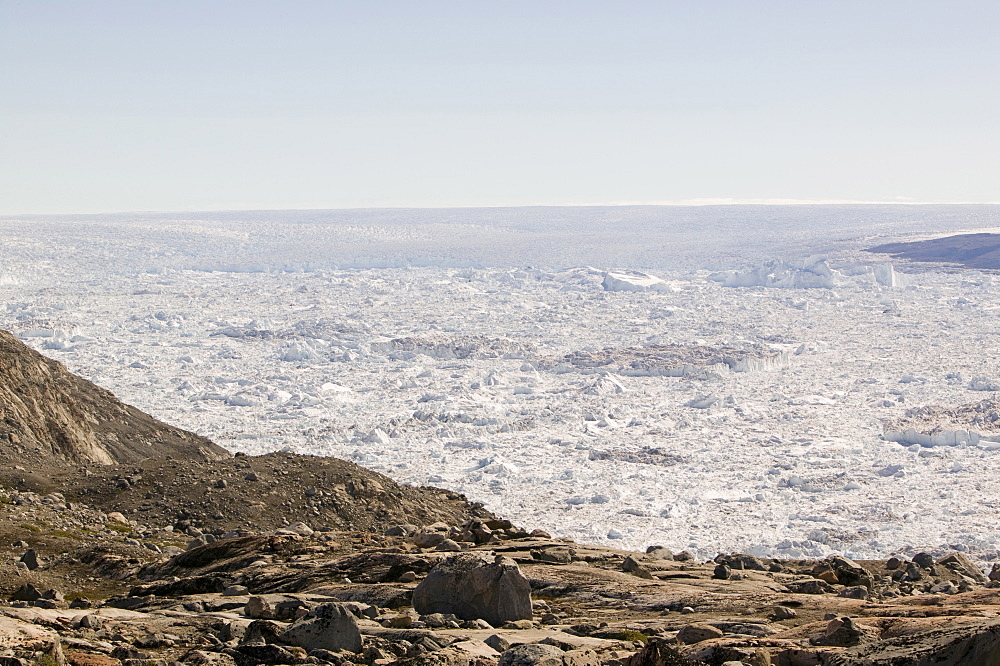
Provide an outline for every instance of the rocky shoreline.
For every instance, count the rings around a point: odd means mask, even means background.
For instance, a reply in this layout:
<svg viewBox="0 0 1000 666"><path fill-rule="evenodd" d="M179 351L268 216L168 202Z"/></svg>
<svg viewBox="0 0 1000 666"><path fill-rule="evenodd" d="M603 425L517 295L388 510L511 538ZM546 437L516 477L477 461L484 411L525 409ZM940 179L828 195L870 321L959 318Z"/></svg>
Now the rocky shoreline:
<svg viewBox="0 0 1000 666"><path fill-rule="evenodd" d="M462 524L397 524L379 532L324 528L301 521L264 533L239 528L217 536L176 515L171 525L146 524L50 493L4 490L0 495L5 554L0 581L0 661L6 666L69 664L76 666L166 666L173 663L235 666L282 664L596 665L695 664L849 664L988 663L1000 645L1000 570L985 574L962 553L858 562L839 556L820 561L782 561L725 553L706 563L659 547L642 554L590 546L522 529L501 518L467 518Z"/></svg>

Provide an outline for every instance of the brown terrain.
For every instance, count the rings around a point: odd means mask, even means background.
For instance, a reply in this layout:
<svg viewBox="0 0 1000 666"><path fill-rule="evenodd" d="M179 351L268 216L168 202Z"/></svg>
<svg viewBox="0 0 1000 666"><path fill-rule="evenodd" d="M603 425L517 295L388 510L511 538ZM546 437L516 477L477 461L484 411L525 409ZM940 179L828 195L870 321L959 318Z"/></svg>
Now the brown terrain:
<svg viewBox="0 0 1000 666"><path fill-rule="evenodd" d="M207 440L156 421L0 333L0 589L0 666L118 666L323 664L646 666L694 664L819 665L1000 664L1000 581L1000 571L985 573L961 553L857 562L839 556L820 561L780 561L733 553L703 563L659 547L635 553L578 544L519 527L444 489L407 487L345 461L280 453L258 456L229 455Z"/></svg>

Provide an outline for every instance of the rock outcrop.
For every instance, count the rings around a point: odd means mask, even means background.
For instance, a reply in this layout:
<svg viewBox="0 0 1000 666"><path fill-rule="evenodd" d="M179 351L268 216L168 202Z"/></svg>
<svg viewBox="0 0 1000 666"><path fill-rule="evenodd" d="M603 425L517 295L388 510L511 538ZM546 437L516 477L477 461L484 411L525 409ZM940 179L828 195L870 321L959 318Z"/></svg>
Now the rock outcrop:
<svg viewBox="0 0 1000 666"><path fill-rule="evenodd" d="M205 438L163 423L133 407L124 404L108 391L66 370L63 365L32 350L6 331L0 331L0 453L7 464L48 457L74 462L87 462L104 464L136 462L147 458L169 456L201 460L221 459L231 456L228 452Z"/></svg>

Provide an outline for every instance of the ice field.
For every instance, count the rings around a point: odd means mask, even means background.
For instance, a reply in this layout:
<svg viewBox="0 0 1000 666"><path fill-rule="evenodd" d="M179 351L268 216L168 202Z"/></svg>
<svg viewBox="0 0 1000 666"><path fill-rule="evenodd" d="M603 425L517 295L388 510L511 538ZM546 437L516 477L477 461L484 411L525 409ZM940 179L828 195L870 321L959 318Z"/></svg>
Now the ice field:
<svg viewBox="0 0 1000 666"><path fill-rule="evenodd" d="M988 273L932 267L888 267L886 258L860 251L870 245L1000 227L1000 206L709 206L276 212L0 218L0 323L35 348L163 420L208 436L231 450L258 453L281 448L349 459L402 481L452 488L523 525L583 541L642 548L655 543L704 556L732 550L787 557L838 552L860 558L918 549L959 548L982 560L996 559L1000 541L1000 435L986 422L972 435L932 442L890 441L913 407L936 406L948 409L995 398L1000 385L1000 278Z"/></svg>

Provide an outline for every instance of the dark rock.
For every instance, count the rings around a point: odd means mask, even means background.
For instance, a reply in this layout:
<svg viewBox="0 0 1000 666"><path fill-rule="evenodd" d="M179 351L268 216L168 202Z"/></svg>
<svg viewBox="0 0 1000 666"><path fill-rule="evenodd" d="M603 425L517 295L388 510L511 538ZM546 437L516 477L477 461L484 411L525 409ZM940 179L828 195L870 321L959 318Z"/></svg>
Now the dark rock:
<svg viewBox="0 0 1000 666"><path fill-rule="evenodd" d="M33 549L28 549L21 557L19 561L25 564L27 568L31 571L37 570L40 566L40 563L37 552Z"/></svg>
<svg viewBox="0 0 1000 666"><path fill-rule="evenodd" d="M913 556L912 562L923 568L932 568L935 562L933 556L925 552L920 552Z"/></svg>
<svg viewBox="0 0 1000 666"><path fill-rule="evenodd" d="M732 575L732 571L730 567L721 563L716 565L713 572L713 579L725 580L730 579Z"/></svg>
<svg viewBox="0 0 1000 666"><path fill-rule="evenodd" d="M638 560L637 561L633 555L628 555L624 560L621 566L622 571L629 573L638 570L641 566Z"/></svg>
<svg viewBox="0 0 1000 666"><path fill-rule="evenodd" d="M11 595L10 600L15 601L27 601L31 602L35 601L41 597L41 593L30 583L23 584Z"/></svg>

